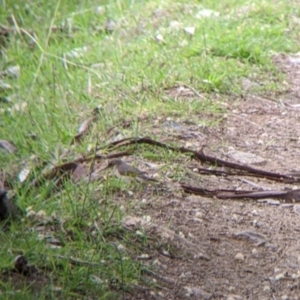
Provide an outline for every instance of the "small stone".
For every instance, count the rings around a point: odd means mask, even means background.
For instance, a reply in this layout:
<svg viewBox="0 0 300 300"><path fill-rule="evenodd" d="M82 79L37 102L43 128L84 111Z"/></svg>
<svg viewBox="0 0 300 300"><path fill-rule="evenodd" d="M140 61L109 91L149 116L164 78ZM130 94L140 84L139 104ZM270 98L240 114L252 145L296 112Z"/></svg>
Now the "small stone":
<svg viewBox="0 0 300 300"><path fill-rule="evenodd" d="M268 292L271 290L270 285L267 284L263 286L263 291Z"/></svg>
<svg viewBox="0 0 300 300"><path fill-rule="evenodd" d="M238 221L238 216L235 214L233 214L231 218L232 221Z"/></svg>
<svg viewBox="0 0 300 300"><path fill-rule="evenodd" d="M141 256L136 257L141 260L148 260L150 258L149 254L145 254L147 253L143 254L139 255Z"/></svg>
<svg viewBox="0 0 300 300"><path fill-rule="evenodd" d="M125 251L126 250L125 246L121 244L117 244L117 249L120 251Z"/></svg>
<svg viewBox="0 0 300 300"><path fill-rule="evenodd" d="M180 231L179 234L180 237L185 238L185 237L184 233Z"/></svg>
<svg viewBox="0 0 300 300"><path fill-rule="evenodd" d="M278 273L281 272L281 269L276 267L275 269L274 267L274 273Z"/></svg>
<svg viewBox="0 0 300 300"><path fill-rule="evenodd" d="M191 287L185 286L187 287L184 287L185 292L185 296L189 298L193 297L193 298L197 299L201 299L208 300L212 298L212 294L209 293L197 287Z"/></svg>
<svg viewBox="0 0 300 300"><path fill-rule="evenodd" d="M281 202L279 200L267 199L266 203L269 205L272 205L277 206L281 204Z"/></svg>
<svg viewBox="0 0 300 300"><path fill-rule="evenodd" d="M190 202L193 203L208 204L212 204L212 201L201 196L198 196L193 195L186 197L185 200Z"/></svg>
<svg viewBox="0 0 300 300"><path fill-rule="evenodd" d="M274 205L277 206L281 204L282 203L278 200L270 199L258 199L257 202L260 203L266 203L270 205Z"/></svg>
<svg viewBox="0 0 300 300"><path fill-rule="evenodd" d="M166 270L167 268L167 266L163 264L157 259L155 259L152 263L155 267L155 268L163 270Z"/></svg>
<svg viewBox="0 0 300 300"><path fill-rule="evenodd" d="M181 202L177 201L179 200L173 199L169 201L169 204L175 206Z"/></svg>
<svg viewBox="0 0 300 300"><path fill-rule="evenodd" d="M251 221L251 225L254 227L257 227L257 220L255 219Z"/></svg>
<svg viewBox="0 0 300 300"><path fill-rule="evenodd" d="M289 203L284 203L280 205L280 208L290 208L294 206L293 204Z"/></svg>
<svg viewBox="0 0 300 300"><path fill-rule="evenodd" d="M202 218L203 217L203 213L200 211L199 211L195 213L195 217L198 218Z"/></svg>
<svg viewBox="0 0 300 300"><path fill-rule="evenodd" d="M151 216L149 215L144 215L143 218L143 220L147 221L145 222L150 222L151 220Z"/></svg>
<svg viewBox="0 0 300 300"><path fill-rule="evenodd" d="M270 199L258 199L257 202L260 203L267 203L268 205L272 205L277 206L281 204L282 203L278 200Z"/></svg>
<svg viewBox="0 0 300 300"><path fill-rule="evenodd" d="M298 204L296 205L294 205L293 210L296 214L300 215L300 205Z"/></svg>
<svg viewBox="0 0 300 300"><path fill-rule="evenodd" d="M144 235L145 234L138 230L134 233L138 236L143 237Z"/></svg>
<svg viewBox="0 0 300 300"><path fill-rule="evenodd" d="M98 284L100 285L104 283L104 281L99 277L95 275L91 275L90 278L90 279L93 283Z"/></svg>
<svg viewBox="0 0 300 300"><path fill-rule="evenodd" d="M193 221L196 222L202 223L203 222L202 219L198 218L192 218Z"/></svg>
<svg viewBox="0 0 300 300"><path fill-rule="evenodd" d="M267 162L264 158L248 152L244 152L236 150L232 149L234 150L229 151L228 154L230 156L235 160L244 164L251 165L265 165Z"/></svg>
<svg viewBox="0 0 300 300"><path fill-rule="evenodd" d="M274 252L278 250L278 245L269 243L266 243L265 246L268 250L269 249Z"/></svg>
<svg viewBox="0 0 300 300"><path fill-rule="evenodd" d="M275 281L278 281L285 278L286 274L286 272L282 272L284 273L280 273L278 274L274 277Z"/></svg>
<svg viewBox="0 0 300 300"><path fill-rule="evenodd" d="M192 239L196 238L195 237L192 233L188 232L188 237Z"/></svg>
<svg viewBox="0 0 300 300"><path fill-rule="evenodd" d="M245 258L243 254L241 253L237 253L234 259L238 261L244 261Z"/></svg>

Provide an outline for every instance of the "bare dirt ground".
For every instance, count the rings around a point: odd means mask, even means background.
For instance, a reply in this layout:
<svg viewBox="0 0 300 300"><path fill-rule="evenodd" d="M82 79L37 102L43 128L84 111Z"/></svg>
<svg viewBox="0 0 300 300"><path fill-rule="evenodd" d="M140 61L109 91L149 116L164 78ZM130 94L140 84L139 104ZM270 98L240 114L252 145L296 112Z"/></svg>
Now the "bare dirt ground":
<svg viewBox="0 0 300 300"><path fill-rule="evenodd" d="M170 192L170 196L165 194L147 202L137 210L137 214L150 216L153 226L147 232L173 241L169 249L149 250L151 261L156 267L157 282L162 287L156 295L142 292L135 299L235 299L300 299L300 217L294 204L273 202L265 203L254 200L222 200L190 195L175 195ZM281 55L275 58L276 63L287 75L287 93L266 98L246 92L243 98L227 103L230 113L217 127L203 130L197 138L197 143L206 145L204 152L229 161L234 161L231 156L232 151L240 151L257 155L262 161L253 167L275 172L286 173L300 170L298 163L300 154L299 144L300 128L300 90L298 85L300 77L300 57ZM200 186L223 189L257 189L254 184L260 187L281 190L285 188L300 188L248 177L249 183L234 178L199 175L198 180L192 179ZM188 164L193 169L197 164L192 161ZM167 227L169 231L163 232Z"/></svg>

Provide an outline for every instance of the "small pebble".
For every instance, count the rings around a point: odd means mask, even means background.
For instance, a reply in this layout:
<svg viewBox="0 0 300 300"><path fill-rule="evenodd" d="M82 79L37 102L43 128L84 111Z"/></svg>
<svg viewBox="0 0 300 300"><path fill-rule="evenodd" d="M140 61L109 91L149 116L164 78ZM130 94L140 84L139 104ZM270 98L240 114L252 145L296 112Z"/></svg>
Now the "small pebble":
<svg viewBox="0 0 300 300"><path fill-rule="evenodd" d="M281 204L282 203L278 200L270 199L258 199L257 202L260 203L266 203L270 205L274 205L277 206Z"/></svg>
<svg viewBox="0 0 300 300"><path fill-rule="evenodd" d="M295 204L297 205L294 205L293 210L296 214L300 215L300 205L299 204Z"/></svg>
<svg viewBox="0 0 300 300"><path fill-rule="evenodd" d="M284 203L280 205L280 208L290 208L294 206L294 204L288 203Z"/></svg>
<svg viewBox="0 0 300 300"><path fill-rule="evenodd" d="M286 272L282 272L284 273L277 274L275 277L275 281L278 281L285 278L286 274Z"/></svg>
<svg viewBox="0 0 300 300"><path fill-rule="evenodd" d="M195 217L198 218L202 218L203 217L203 213L200 211L199 211L195 213Z"/></svg>
<svg viewBox="0 0 300 300"><path fill-rule="evenodd" d="M241 253L237 253L234 259L238 261L244 261L244 259L245 259L243 254Z"/></svg>
<svg viewBox="0 0 300 300"><path fill-rule="evenodd" d="M263 286L263 291L268 292L271 290L270 286L267 284Z"/></svg>
<svg viewBox="0 0 300 300"><path fill-rule="evenodd" d="M276 267L275 269L274 267L274 273L278 273L281 272L281 269Z"/></svg>
<svg viewBox="0 0 300 300"><path fill-rule="evenodd" d="M255 247L254 249L252 249L251 253L253 254L251 255L255 257L258 253L257 249Z"/></svg>
<svg viewBox="0 0 300 300"><path fill-rule="evenodd" d="M270 205L272 205L277 206L281 204L282 203L278 200L276 200L268 199L266 203Z"/></svg>

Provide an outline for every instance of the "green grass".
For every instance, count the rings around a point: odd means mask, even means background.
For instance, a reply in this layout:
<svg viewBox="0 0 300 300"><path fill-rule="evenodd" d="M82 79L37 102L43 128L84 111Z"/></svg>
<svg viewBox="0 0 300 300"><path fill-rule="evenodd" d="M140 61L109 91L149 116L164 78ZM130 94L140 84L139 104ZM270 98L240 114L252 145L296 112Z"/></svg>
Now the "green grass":
<svg viewBox="0 0 300 300"><path fill-rule="evenodd" d="M54 192L44 183L38 188L29 188L28 182L18 183L17 170L22 169L22 161L28 161L33 154L41 161L58 165L61 161L59 154L63 148L68 148L78 126L96 106L101 106L100 117L82 144L74 147L74 153L68 155L68 161L72 161L78 153L86 153L88 148L105 145L111 137L106 132L115 126L120 137L141 136L147 135L157 139L167 138L162 126L167 118L180 122L187 120L200 124L212 126L218 123L225 111L221 101L229 101L242 93L241 82L244 77L258 84L254 93L265 94L283 89L280 82L283 77L271 61L275 52L299 52L298 36L299 26L295 20L300 16L300 6L288 1L248 1L244 0L228 1L184 1L101 1L101 7L98 1L45 1L2 1L0 7L0 23L12 29L9 41L3 46L0 71L15 65L20 66L21 74L20 78L3 78L3 81L11 85L11 90L0 90L0 97L11 97L11 103L0 102L0 139L13 140L20 152L11 155L0 150L1 169L12 175L11 184L17 195L17 202L22 209L32 206L33 211L45 211L47 222L43 219L43 233L48 231L61 241L62 245L60 249L52 249L39 234L37 217L26 218L20 223L13 223L10 232L1 234L0 268L10 267L16 254L24 253L30 263L50 270L54 287L59 287L61 292L54 292L48 285L34 292L24 287L21 291L23 299L42 298L64 299L86 297L92 299L115 299L133 283L140 283L143 265L134 258L148 246L133 233L129 234L121 228L120 221L126 214L133 214L130 202L127 210L116 203L116 194L124 195L126 190L138 188L134 183L127 185L111 177L101 186L97 184L75 184L70 181L65 182L61 193ZM139 147L138 156L157 162L180 159L170 152ZM202 97L175 98L167 94L167 90L179 85L186 85L200 93ZM1 284L2 297L17 300L21 292L7 284ZM72 266L68 260L58 259L57 255L100 264L98 266ZM220 13L217 17L197 18L197 14L204 8ZM104 31L107 18L116 21L116 29L111 35ZM195 34L191 36L183 30L187 27L195 27ZM170 26L171 21L179 21L179 29ZM114 245L121 243L127 250L123 252ZM41 170L37 169L30 174L33 179ZM129 127L121 126L123 121L130 121ZM36 134L37 140L29 139L29 134ZM160 34L164 42L154 40ZM207 114L211 115L210 121L204 121ZM112 287L111 281L116 281L116 287ZM97 282L92 278L98 278L102 283Z"/></svg>

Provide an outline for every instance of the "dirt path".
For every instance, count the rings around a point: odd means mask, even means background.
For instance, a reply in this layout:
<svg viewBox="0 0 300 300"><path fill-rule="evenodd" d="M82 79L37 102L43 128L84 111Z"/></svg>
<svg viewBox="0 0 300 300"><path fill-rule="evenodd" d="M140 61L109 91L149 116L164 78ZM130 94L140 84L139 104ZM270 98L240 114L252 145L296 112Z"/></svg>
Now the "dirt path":
<svg viewBox="0 0 300 300"><path fill-rule="evenodd" d="M171 248L153 252L153 262L157 268L158 282L167 288L160 290L158 298L166 299L260 299L300 299L300 216L297 212L297 205L272 201L268 204L250 200L240 201L210 199L196 196L171 196L164 195L141 208L141 214L151 216L151 222L158 225L149 229L152 234L167 235L169 240L171 234L173 242ZM231 112L217 128L202 131L200 142L207 145L206 149L218 157L233 161L231 154L237 151L255 154L261 159L257 168L278 172L300 171L299 158L300 114L299 99L300 57L278 56L275 60L287 75L289 87L284 95L277 95L274 99L260 97L246 93L243 99L229 103ZM216 188L254 189L252 185L239 180L213 176L199 177L200 184ZM264 188L285 189L287 185L249 178L252 182ZM171 232L161 232L167 227ZM149 293L144 299L151 298ZM189 166L194 167L192 161Z"/></svg>

